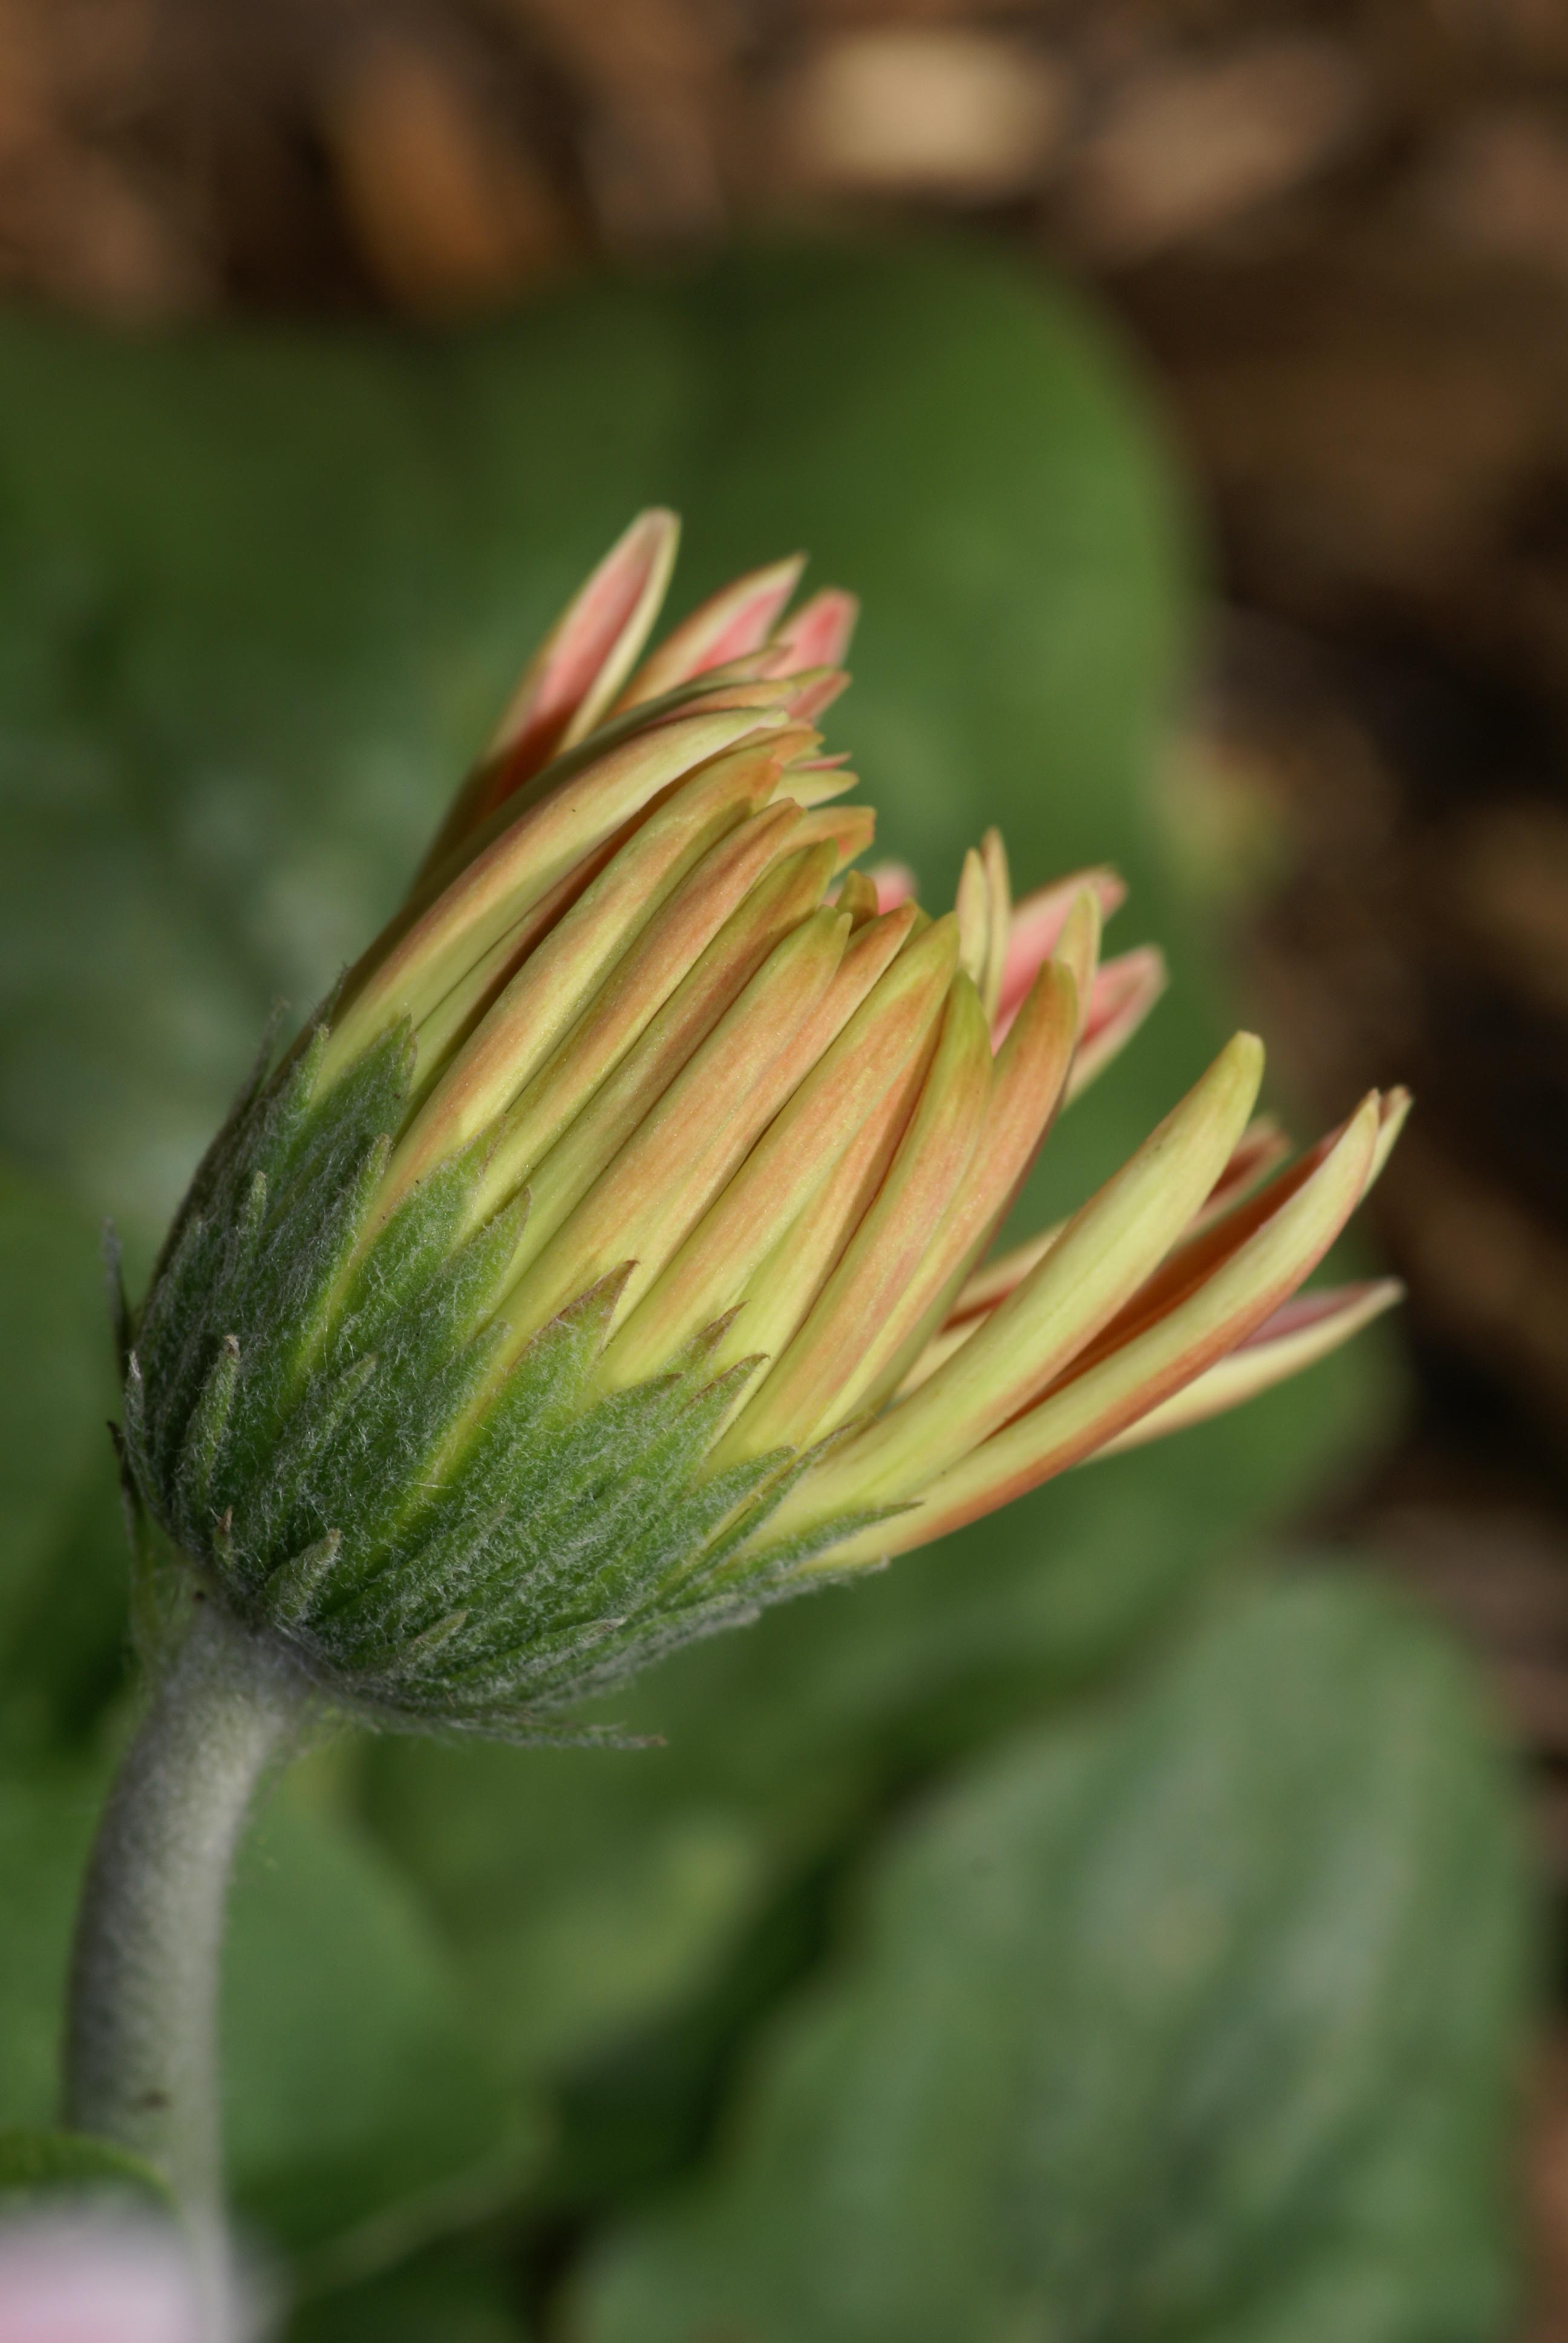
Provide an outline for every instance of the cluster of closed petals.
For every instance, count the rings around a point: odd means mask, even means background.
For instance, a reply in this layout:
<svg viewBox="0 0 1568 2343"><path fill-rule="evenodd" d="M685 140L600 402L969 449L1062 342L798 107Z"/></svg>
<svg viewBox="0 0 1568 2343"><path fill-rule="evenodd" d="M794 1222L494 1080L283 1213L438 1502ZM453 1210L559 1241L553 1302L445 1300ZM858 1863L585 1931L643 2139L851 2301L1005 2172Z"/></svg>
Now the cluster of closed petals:
<svg viewBox="0 0 1568 2343"><path fill-rule="evenodd" d="M766 1525L836 1568L923 1544L1101 1450L1176 1428L1231 1405L1325 1353L1395 1298L1390 1282L1297 1294L1385 1161L1408 1101L1372 1094L1319 1147L1291 1164L1273 1125L1254 1116L1262 1051L1239 1034L1127 1164L1070 1220L994 1260L991 1248L1056 1113L1137 1029L1164 983L1156 951L1101 960L1101 926L1123 891L1113 872L1091 870L1015 900L996 832L967 857L953 910L929 918L898 870L860 870L874 825L815 722L840 689L854 600L832 589L789 611L802 565L790 559L739 580L645 653L675 554L674 517L652 511L633 523L555 627L438 837L407 906L348 977L332 1010L319 1078L329 1088L391 1025L407 1023L417 1052L408 1113L391 1144L361 1250L455 1157L472 1162L464 1234L511 1212L514 1233L489 1297L500 1379L544 1327L593 1288L614 1293L595 1388L626 1390L701 1351L714 1377L737 1370L711 1469L784 1452L814 1454Z"/></svg>

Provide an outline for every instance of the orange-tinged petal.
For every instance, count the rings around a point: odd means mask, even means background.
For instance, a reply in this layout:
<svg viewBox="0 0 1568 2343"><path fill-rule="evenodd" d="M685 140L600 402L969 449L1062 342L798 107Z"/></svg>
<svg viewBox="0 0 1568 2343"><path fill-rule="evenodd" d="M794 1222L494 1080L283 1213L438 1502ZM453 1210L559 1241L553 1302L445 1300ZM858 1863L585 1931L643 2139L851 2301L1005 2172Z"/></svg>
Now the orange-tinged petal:
<svg viewBox="0 0 1568 2343"><path fill-rule="evenodd" d="M847 872L837 898L839 905L850 918L852 928L857 928L875 919L879 911L875 883L863 872L852 870Z"/></svg>
<svg viewBox="0 0 1568 2343"><path fill-rule="evenodd" d="M767 806L747 819L743 815L694 859L685 854L669 884L653 888L609 937L614 945L595 968L575 970L597 940L593 933L574 940L565 920L539 949L415 1121L395 1151L384 1188L389 1202L488 1122L497 1131L475 1209L481 1212L514 1189L527 1166L539 1160L638 1038L769 869L799 849L800 817L787 806ZM488 1077L494 1087L476 1114L473 1094ZM550 965L557 939L578 946ZM647 865L622 874L633 889ZM581 975L568 1001L560 997L573 974ZM523 982L540 961L540 986ZM504 1012L515 1030L494 1033Z"/></svg>
<svg viewBox="0 0 1568 2343"><path fill-rule="evenodd" d="M530 806L500 831L406 928L401 916L350 973L334 1015L323 1068L323 1081L330 1081L395 1020L406 1015L417 1022L567 878L578 864L680 777L757 731L777 730L785 719L774 711L733 710L683 718L632 740L589 766L573 783Z"/></svg>
<svg viewBox="0 0 1568 2343"><path fill-rule="evenodd" d="M1008 1214L1050 1129L1070 1066L1077 1018L1075 989L1069 971L1053 960L1041 969L995 1063L995 1074L981 1135L968 1175L930 1245L920 1269L910 1282L897 1342L882 1342L883 1363L868 1385L868 1403L879 1403L899 1388L915 1388L958 1343L952 1341L928 1359L959 1293Z"/></svg>
<svg viewBox="0 0 1568 2343"><path fill-rule="evenodd" d="M1338 1150L1351 1124L1345 1124L1229 1212L1211 1220L1203 1215L1115 1321L1106 1327L1087 1355L1091 1360L1123 1344L1131 1334L1171 1310L1241 1248L1315 1177L1322 1163ZM1352 1122L1372 1114L1374 1142L1366 1174L1369 1186L1386 1157L1385 1135L1392 1122L1396 1133L1403 1113L1392 1116L1378 1093L1372 1092L1362 1101Z"/></svg>
<svg viewBox="0 0 1568 2343"><path fill-rule="evenodd" d="M917 1288L930 1243L972 1159L994 1080L987 1022L974 983L961 970L950 986L940 1037L918 1103L883 1182L786 1353L771 1367L714 1455L715 1469L785 1443L802 1448L858 1410L920 1312Z"/></svg>
<svg viewBox="0 0 1568 2343"><path fill-rule="evenodd" d="M951 925L932 927L915 947L900 951L912 920L907 909L855 930L820 1007L797 1038L802 1076L781 1111L607 1351L603 1374L610 1383L627 1384L658 1370L680 1345L745 1297L736 1339L748 1351L771 1348L778 1332L772 1312L763 1333L749 1282L805 1212L819 1221L819 1229L806 1232L796 1260L803 1276L814 1237L835 1217L823 1194L859 1136L870 1130L926 1046L952 975L956 945ZM799 1309L802 1314L815 1288L809 1285Z"/></svg>
<svg viewBox="0 0 1568 2343"><path fill-rule="evenodd" d="M718 1347L724 1361L743 1355L780 1356L789 1345L825 1282L882 1185L920 1091L935 1045L936 1031L932 1025L919 1049L849 1139L847 1150L834 1160L827 1178L749 1277L735 1321Z"/></svg>
<svg viewBox="0 0 1568 2343"><path fill-rule="evenodd" d="M637 672L617 703L618 710L638 707L709 669L761 648L767 641L805 569L805 556L795 556L752 571L719 591L671 632Z"/></svg>
<svg viewBox="0 0 1568 2343"><path fill-rule="evenodd" d="M790 797L804 807L825 806L859 784L859 774L848 769L843 759L801 759L794 760L780 777L778 794ZM874 809L867 809L867 812L874 818Z"/></svg>
<svg viewBox="0 0 1568 2343"><path fill-rule="evenodd" d="M512 697L479 767L459 794L425 858L421 870L434 868L472 827L557 753L589 730L621 686L647 639L667 590L678 543L679 521L674 513L655 508L639 515L605 557L536 651Z"/></svg>
<svg viewBox="0 0 1568 2343"><path fill-rule="evenodd" d="M830 908L823 908L783 940L571 1214L504 1299L500 1308L513 1332L506 1355L515 1356L524 1339L579 1292L628 1257L635 1263L625 1292L628 1302L648 1288L781 1103L777 1069L790 1040L816 1008L831 980L848 938L848 921Z"/></svg>
<svg viewBox="0 0 1568 2343"><path fill-rule="evenodd" d="M607 976L710 848L765 802L773 786L777 762L766 749L744 748L713 759L669 794L526 960L458 1052L397 1149L387 1182L394 1197L501 1114L552 1051Z"/></svg>
<svg viewBox="0 0 1568 2343"><path fill-rule="evenodd" d="M847 687L849 679L840 669L821 669L783 678L742 679L720 683L710 679L693 695L691 705L706 711L743 707L778 706L796 722L809 724L811 705L826 706ZM634 725L652 721L653 710L628 711ZM674 702L676 712L686 712L684 695Z"/></svg>
<svg viewBox="0 0 1568 2343"><path fill-rule="evenodd" d="M1122 1169L1075 1215L1043 1261L934 1375L840 1450L787 1501L779 1523L826 1518L851 1505L899 1503L996 1430L1056 1379L1137 1292L1216 1181L1249 1117L1261 1075L1262 1047L1252 1035L1238 1034L1188 1095Z"/></svg>
<svg viewBox="0 0 1568 2343"><path fill-rule="evenodd" d="M834 1566L909 1550L962 1525L1083 1460L1246 1340L1306 1277L1342 1226L1364 1188L1375 1148L1379 1108L1375 1097L1367 1101L1305 1184L1241 1249L1171 1311L1059 1387L926 1485L915 1511L833 1551ZM795 1498L790 1498L769 1528L778 1535Z"/></svg>
<svg viewBox="0 0 1568 2343"><path fill-rule="evenodd" d="M561 1131L562 1091L548 1083L525 1095L501 1121L472 1208L477 1220L487 1217L528 1180L533 1200L518 1259L519 1269L534 1257L635 1132L781 943L817 910L831 871L831 849L820 845L789 853L766 871L608 1072L598 1067L588 1100ZM570 1087L570 1065L562 1067L564 1083Z"/></svg>
<svg viewBox="0 0 1568 2343"><path fill-rule="evenodd" d="M863 852L875 838L875 809L865 806L812 805L791 790L779 792L778 801L799 805L804 815L800 833L803 841L829 840L833 843L839 870Z"/></svg>
<svg viewBox="0 0 1568 2343"><path fill-rule="evenodd" d="M940 1334L940 1357L948 1356L973 1329L974 1322L986 1315L1011 1292L1053 1246L1068 1223L1060 1221L981 1266L967 1279L955 1299ZM1188 1234L1195 1233L1222 1216L1282 1160L1289 1146L1272 1116L1256 1116L1241 1135L1222 1174L1190 1225ZM940 1359L933 1358L929 1365L922 1360L921 1381Z"/></svg>
<svg viewBox="0 0 1568 2343"><path fill-rule="evenodd" d="M1247 1340L1188 1384L1142 1415L1093 1453L1097 1456L1118 1453L1203 1422L1230 1410L1327 1356L1404 1297L1399 1280L1382 1280L1298 1294L1273 1312Z"/></svg>

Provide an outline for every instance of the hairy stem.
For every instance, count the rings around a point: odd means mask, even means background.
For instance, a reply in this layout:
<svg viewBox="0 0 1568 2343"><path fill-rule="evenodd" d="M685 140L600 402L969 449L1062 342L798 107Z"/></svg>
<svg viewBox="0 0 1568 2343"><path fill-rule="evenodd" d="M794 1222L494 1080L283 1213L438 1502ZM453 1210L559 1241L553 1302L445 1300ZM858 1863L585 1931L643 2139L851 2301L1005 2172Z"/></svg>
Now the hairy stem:
<svg viewBox="0 0 1568 2343"><path fill-rule="evenodd" d="M111 2139L161 2168L193 2221L217 2237L222 2195L217 2036L219 1965L228 1876L259 1775L303 1715L303 1684L210 1601L199 1601L187 1635L155 1687L150 1705L110 1792L88 1867L78 1916L70 1982L65 2057L65 2118L70 2127Z"/></svg>

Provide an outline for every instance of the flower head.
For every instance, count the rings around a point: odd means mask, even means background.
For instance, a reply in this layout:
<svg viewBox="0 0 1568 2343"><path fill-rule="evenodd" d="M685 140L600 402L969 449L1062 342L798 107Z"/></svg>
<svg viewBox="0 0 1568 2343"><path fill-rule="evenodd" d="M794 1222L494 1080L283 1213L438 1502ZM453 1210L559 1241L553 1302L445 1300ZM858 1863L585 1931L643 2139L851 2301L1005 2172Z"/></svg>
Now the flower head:
<svg viewBox="0 0 1568 2343"><path fill-rule="evenodd" d="M1015 902L996 832L967 857L952 911L928 918L902 873L857 870L874 828L814 723L839 689L855 603L830 590L788 612L802 565L787 560L738 581L641 657L674 558L675 520L649 512L615 546L537 654L488 751L456 800L406 903L278 1066L252 1083L195 1180L136 1328L126 1387L126 1447L140 1498L222 1598L333 1691L393 1719L528 1733L548 1710L779 1596L930 1540L1094 1453L1224 1408L1329 1349L1393 1298L1386 1282L1291 1301L1382 1165L1406 1102L1371 1095L1341 1131L1292 1167L1254 1110L1262 1051L1240 1034L1130 1161L1069 1221L996 1262L986 1257L1056 1112L1137 1028L1164 982L1154 951L1100 960L1101 927L1123 891L1110 870L1085 871Z"/></svg>

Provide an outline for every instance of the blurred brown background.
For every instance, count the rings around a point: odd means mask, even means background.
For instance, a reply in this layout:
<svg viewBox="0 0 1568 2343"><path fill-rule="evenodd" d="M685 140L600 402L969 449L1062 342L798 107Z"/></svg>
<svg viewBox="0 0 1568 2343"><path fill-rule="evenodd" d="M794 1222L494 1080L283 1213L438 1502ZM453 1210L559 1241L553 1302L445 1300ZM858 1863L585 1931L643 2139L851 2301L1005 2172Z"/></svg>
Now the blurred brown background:
<svg viewBox="0 0 1568 2343"><path fill-rule="evenodd" d="M1324 1524L1369 1536L1463 1622L1485 1649L1539 1776L1544 1836L1559 1881L1568 1877L1568 0L0 0L0 287L130 324L233 311L472 314L609 256L665 267L750 226L828 227L910 217L964 219L1092 283L1147 356L1208 497L1224 588L1205 691L1163 788L1174 849L1188 857L1305 1111L1402 1076L1421 1107L1375 1205L1381 1242L1410 1280L1418 1410L1407 1438ZM1568 2066L1549 2083L1537 2173L1544 2258L1568 2307ZM1545 2308L1537 2338L1568 2337L1568 2310Z"/></svg>

